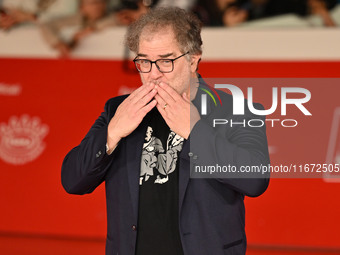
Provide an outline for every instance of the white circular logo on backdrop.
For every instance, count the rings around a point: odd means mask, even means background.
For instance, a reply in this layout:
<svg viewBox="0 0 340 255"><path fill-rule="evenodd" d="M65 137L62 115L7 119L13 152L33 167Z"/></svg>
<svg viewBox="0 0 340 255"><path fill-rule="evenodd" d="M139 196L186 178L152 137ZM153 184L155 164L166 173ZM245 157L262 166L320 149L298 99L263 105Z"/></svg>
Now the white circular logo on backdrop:
<svg viewBox="0 0 340 255"><path fill-rule="evenodd" d="M42 124L38 117L34 117L30 118L28 115L24 115L19 118L17 116L13 116L9 119L8 123L0 123L0 158L6 162L15 165L21 165L32 161L36 159L45 149L46 145L43 140L47 134L49 130L49 128L46 124Z"/></svg>

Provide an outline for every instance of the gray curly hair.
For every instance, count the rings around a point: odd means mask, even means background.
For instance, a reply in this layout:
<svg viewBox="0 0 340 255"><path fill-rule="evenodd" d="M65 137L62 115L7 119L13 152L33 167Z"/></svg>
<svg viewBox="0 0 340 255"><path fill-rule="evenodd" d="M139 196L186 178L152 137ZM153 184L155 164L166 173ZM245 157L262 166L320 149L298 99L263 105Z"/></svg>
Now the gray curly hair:
<svg viewBox="0 0 340 255"><path fill-rule="evenodd" d="M141 34L146 27L150 33L154 33L164 29L164 27L170 26L173 30L180 49L182 53L189 52L191 54L202 54L202 47L201 30L202 24L198 18L193 14L177 7L159 7L151 10L129 26L125 39L125 45L133 52L137 53Z"/></svg>

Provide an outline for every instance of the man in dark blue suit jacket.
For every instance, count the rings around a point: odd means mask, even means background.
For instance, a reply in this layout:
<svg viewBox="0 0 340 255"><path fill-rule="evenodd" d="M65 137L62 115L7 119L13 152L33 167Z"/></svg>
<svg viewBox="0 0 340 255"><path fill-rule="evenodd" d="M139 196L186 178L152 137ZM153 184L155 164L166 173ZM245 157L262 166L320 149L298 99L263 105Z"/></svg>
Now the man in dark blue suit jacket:
<svg viewBox="0 0 340 255"><path fill-rule="evenodd" d="M154 255L163 254L208 255L245 254L246 246L244 196L256 197L262 194L268 186L269 176L259 173L243 176L235 176L230 173L219 175L210 175L211 178L190 178L197 166L211 165L228 166L257 166L269 164L268 150L265 127L212 125L214 119L227 119L240 122L254 118L263 120L263 117L255 116L246 108L243 116L233 116L233 103L232 96L221 91L216 91L224 105L216 108L212 100L207 100L206 114L200 115L202 94L211 89L198 79L197 69L202 52L201 29L200 24L196 17L178 8L159 8L151 11L129 27L126 39L127 46L138 55L134 60L136 67L140 74L143 85L131 94L110 99L105 106L105 110L96 121L80 144L69 152L64 160L62 168L62 183L66 191L72 194L83 194L90 193L105 180L107 206L108 228L106 247L106 255Z"/></svg>

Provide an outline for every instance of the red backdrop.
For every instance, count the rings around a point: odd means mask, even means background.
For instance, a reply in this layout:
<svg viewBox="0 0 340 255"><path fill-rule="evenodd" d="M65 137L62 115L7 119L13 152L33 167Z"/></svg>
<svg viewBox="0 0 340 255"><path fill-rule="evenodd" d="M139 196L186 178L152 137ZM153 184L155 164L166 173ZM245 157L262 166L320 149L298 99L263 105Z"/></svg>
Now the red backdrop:
<svg viewBox="0 0 340 255"><path fill-rule="evenodd" d="M35 159L19 165L8 162L8 154L0 158L0 184L1 190L0 233L24 233L95 237L106 237L106 216L104 186L100 186L93 194L84 196L70 196L62 188L60 180L60 169L63 158L70 149L79 143L102 110L107 99L140 86L139 76L136 72L123 69L123 61L58 60L28 59L0 59L0 127L14 128L15 124L10 124L10 119L14 116L20 117L27 114L28 123L22 125L33 127L32 121L36 116L41 121L35 126L45 131L40 140L42 151ZM250 244L269 245L282 245L320 247L340 247L338 237L340 208L338 194L340 190L340 183L329 183L319 179L272 179L269 188L260 198L246 198L246 228ZM322 84L314 84L311 88L313 104L309 105L314 119L303 119L301 126L291 130L268 129L269 145L279 148L279 152L271 155L272 163L314 163L307 161L312 159L317 163L325 163L333 117L333 109L340 105L338 98L339 90L333 80L330 84L326 84L327 92L322 90ZM325 77L339 77L340 62L212 62L206 63L202 62L199 71L204 77L246 77L250 78L271 77L306 77L312 78ZM22 150L12 142L12 157L21 158L27 154L29 150ZM2 153L7 148L4 144L4 130L0 134ZM261 101L269 93L259 94L254 88L255 97ZM34 151L35 147L29 149Z"/></svg>

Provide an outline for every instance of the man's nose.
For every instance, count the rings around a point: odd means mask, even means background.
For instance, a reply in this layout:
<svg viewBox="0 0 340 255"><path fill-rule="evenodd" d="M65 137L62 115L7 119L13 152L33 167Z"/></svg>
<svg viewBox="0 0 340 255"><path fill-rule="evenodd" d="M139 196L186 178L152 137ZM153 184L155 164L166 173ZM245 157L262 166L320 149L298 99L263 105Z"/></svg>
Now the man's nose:
<svg viewBox="0 0 340 255"><path fill-rule="evenodd" d="M162 71L161 73L155 63L152 63L150 74L150 78L153 80L157 80L158 79L162 76Z"/></svg>

